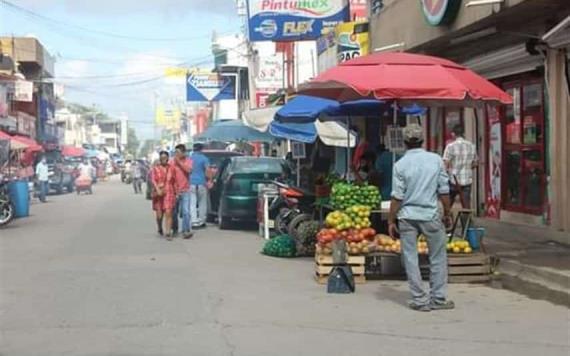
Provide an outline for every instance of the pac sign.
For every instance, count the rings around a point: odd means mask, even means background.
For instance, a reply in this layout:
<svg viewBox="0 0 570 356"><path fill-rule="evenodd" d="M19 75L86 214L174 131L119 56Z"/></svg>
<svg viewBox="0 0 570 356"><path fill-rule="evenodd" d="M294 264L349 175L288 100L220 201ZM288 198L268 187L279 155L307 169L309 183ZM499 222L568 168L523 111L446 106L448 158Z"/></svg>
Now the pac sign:
<svg viewBox="0 0 570 356"><path fill-rule="evenodd" d="M461 4L461 0L421 0L421 4L424 15L429 24L436 26L444 25L449 24L454 21L459 9Z"/></svg>

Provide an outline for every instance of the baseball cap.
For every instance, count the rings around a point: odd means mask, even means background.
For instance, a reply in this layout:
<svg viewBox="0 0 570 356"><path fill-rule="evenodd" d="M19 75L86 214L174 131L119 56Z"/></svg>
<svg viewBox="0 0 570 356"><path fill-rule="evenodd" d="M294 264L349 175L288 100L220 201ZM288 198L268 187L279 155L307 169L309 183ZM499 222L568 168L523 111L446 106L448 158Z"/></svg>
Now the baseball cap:
<svg viewBox="0 0 570 356"><path fill-rule="evenodd" d="M409 142L420 142L424 140L423 130L421 126L417 124L408 124L403 130L404 141Z"/></svg>

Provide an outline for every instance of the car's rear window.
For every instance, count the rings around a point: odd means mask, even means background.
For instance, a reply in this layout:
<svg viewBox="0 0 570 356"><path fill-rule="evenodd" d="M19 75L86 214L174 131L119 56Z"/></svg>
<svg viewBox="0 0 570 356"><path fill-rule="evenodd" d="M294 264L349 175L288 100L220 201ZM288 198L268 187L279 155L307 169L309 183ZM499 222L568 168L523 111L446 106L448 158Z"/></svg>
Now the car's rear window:
<svg viewBox="0 0 570 356"><path fill-rule="evenodd" d="M238 173L282 173L284 166L284 161L279 159L263 158L250 157L252 158L246 158L238 159L234 161L234 171Z"/></svg>

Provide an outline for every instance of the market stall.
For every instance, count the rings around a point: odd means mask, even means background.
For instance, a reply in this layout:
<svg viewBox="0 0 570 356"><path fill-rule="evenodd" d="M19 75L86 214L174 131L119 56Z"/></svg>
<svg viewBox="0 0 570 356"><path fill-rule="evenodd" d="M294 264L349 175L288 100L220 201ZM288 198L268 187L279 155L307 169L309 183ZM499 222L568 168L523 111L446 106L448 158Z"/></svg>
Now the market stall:
<svg viewBox="0 0 570 356"><path fill-rule="evenodd" d="M512 103L512 98L494 85L466 68L445 59L405 53L377 53L352 60L331 68L300 88L299 94L312 96L344 104L365 99L388 102L391 107L394 125L401 105L420 105L424 107L473 107L488 104L498 105ZM371 228L373 211L382 211L379 196L367 186L356 186L345 183L337 183L332 186L331 206L333 210L327 214L324 223L317 235L316 258L316 279L321 282L326 281L334 266L339 262L350 265L356 281L364 282L374 269L375 263L380 274L402 274L402 269L398 259L402 249L398 241ZM480 245L467 240L465 233L457 237L451 236L447 247L450 281L467 282L487 280L490 272L489 256L473 249ZM416 249L426 266L429 250L425 237L419 235ZM349 108L347 115L352 118L356 117L354 108ZM391 267L384 261L396 261Z"/></svg>
<svg viewBox="0 0 570 356"><path fill-rule="evenodd" d="M513 101L509 95L485 79L466 68L450 61L434 57L403 53L377 53L343 63L323 73L300 88L300 93L345 102L365 98L392 101L394 117L396 116L397 103L410 103L431 106L441 106L470 107L488 104L509 104ZM319 250L317 254L317 268L319 264L319 256L333 251L328 244L340 240L347 243L349 255L361 254L368 255L373 251L381 256L392 257L400 252L398 241L381 234L367 234L357 229L359 220L370 215L367 208L349 207L344 210L335 211L326 217L329 229L321 230L319 237ZM466 240L464 235L458 238L452 236L447 247L449 251L449 270L450 278L460 276L462 281L482 280L488 278L490 269L488 256L482 253L472 255L474 246ZM423 255L430 254L424 237L418 236L418 254ZM356 209L359 219L349 213Z"/></svg>

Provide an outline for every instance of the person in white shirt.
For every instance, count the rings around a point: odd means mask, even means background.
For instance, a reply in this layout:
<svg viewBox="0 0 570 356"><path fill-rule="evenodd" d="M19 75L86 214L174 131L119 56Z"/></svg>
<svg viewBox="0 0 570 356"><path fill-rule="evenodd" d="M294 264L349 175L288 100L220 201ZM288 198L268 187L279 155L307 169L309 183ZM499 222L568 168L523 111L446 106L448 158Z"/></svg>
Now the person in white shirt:
<svg viewBox="0 0 570 356"><path fill-rule="evenodd" d="M84 159L80 166L79 167L80 172L80 176L87 177L91 178L92 179L94 175L94 169L92 165L90 163L88 159Z"/></svg>
<svg viewBox="0 0 570 356"><path fill-rule="evenodd" d="M40 201L44 203L47 202L46 197L49 191L49 172L46 158L42 157L41 161L37 164L35 174L36 172L36 178L38 182L39 188L39 197Z"/></svg>
<svg viewBox="0 0 570 356"><path fill-rule="evenodd" d="M473 169L477 167L478 163L477 151L475 145L464 138L464 129L461 125L457 125L453 130L455 140L448 144L444 152L443 158L450 177L450 197L452 205L457 195L461 193L461 202L464 208L471 209L471 189L473 181Z"/></svg>
<svg viewBox="0 0 570 356"><path fill-rule="evenodd" d="M134 193L137 194L142 194L142 183L143 177L142 168L139 162L135 161L134 161L131 166L131 176L132 174Z"/></svg>

